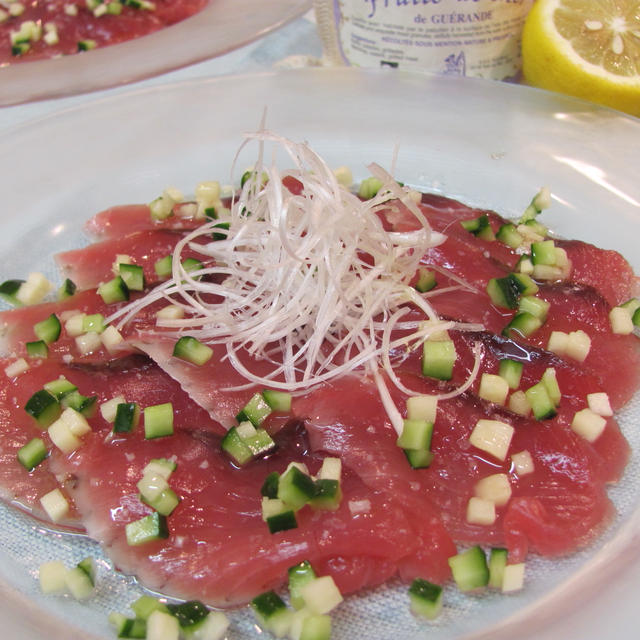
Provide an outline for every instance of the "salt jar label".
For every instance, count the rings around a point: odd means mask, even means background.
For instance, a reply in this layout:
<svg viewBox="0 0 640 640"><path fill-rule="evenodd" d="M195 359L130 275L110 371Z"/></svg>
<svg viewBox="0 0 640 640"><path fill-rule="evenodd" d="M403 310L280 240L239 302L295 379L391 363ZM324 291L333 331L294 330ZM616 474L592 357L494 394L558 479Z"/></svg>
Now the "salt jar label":
<svg viewBox="0 0 640 640"><path fill-rule="evenodd" d="M501 79L516 76L520 68L520 37L525 17L533 0L333 0L333 29L343 63L365 67L383 66L402 68L418 68L443 74ZM316 5L317 17L322 16ZM322 25L318 23L322 35Z"/></svg>

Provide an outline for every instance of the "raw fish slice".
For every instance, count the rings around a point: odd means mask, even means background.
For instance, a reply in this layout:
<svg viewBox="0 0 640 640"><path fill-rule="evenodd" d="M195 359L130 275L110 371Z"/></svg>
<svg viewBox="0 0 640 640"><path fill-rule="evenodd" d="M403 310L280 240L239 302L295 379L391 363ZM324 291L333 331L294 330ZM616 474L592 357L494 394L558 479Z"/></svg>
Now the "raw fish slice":
<svg viewBox="0 0 640 640"><path fill-rule="evenodd" d="M112 425L105 421L98 409L99 405L116 396L123 396L127 402L137 402L141 408L170 401L173 405L175 430L191 429L195 426L202 430L220 434L225 432L221 426L211 420L207 413L187 396L174 381L144 356L133 356L102 367L71 366L54 359L32 361L27 371L6 381L0 390L0 490L5 500L14 501L37 516L46 520L39 501L41 496L60 485L59 481L50 470L48 458L29 473L17 460L17 451L33 438L40 437L45 443L48 450L57 455L46 429L41 429L33 418L25 412L24 407L29 398L45 384L63 377L77 386L80 394L89 397L96 396L95 411L88 421L97 437L104 438L112 432ZM73 506L69 518L63 524L79 527L78 515ZM13 360L3 359L0 363L2 370ZM64 492L69 480L63 480Z"/></svg>
<svg viewBox="0 0 640 640"><path fill-rule="evenodd" d="M282 472L291 460L306 462L312 474L317 471L321 458L309 452L305 437L290 426L281 432L276 454L238 470L220 453L220 440L197 433L180 432L170 437L146 441L135 435L107 443L96 437L72 458L58 462L78 480L73 494L90 535L101 542L119 570L136 575L148 587L179 598L196 598L220 607L242 604L265 589L276 588L285 583L287 567L306 559L331 573L344 594L385 580L401 559L411 557L422 538L432 535L424 529L431 519L417 521L394 500L365 486L356 475L344 469L342 487L344 499L336 512L299 510L297 529L271 534L261 517L260 487L269 471ZM170 538L135 547L126 544L124 525L150 512L139 500L136 483L149 459L172 456L178 466L168 482L182 500L168 519ZM445 554L436 563L440 580L449 575ZM96 474L96 460L100 460L100 475ZM453 548L449 539L447 553Z"/></svg>
<svg viewBox="0 0 640 640"><path fill-rule="evenodd" d="M81 289L92 289L114 277L113 266L117 255L130 255L132 264L142 266L147 287L161 281L154 268L155 261L172 254L176 242L182 237L178 232L162 229L135 232L123 237L106 239L83 248L56 254L55 259L64 276L69 278ZM200 259L200 254L186 247L182 254L183 259L193 257Z"/></svg>
<svg viewBox="0 0 640 640"><path fill-rule="evenodd" d="M434 502L440 509L448 531L455 540L487 544L509 544L511 552L520 556L530 547L541 553L568 553L582 546L609 521L612 510L604 488L599 461L590 449L579 442L575 434L548 424L516 416L497 408L492 408L469 393L440 402L431 447L435 457L429 468L417 470L410 467L403 453L396 445L396 434L386 420L374 386L355 380L340 386L340 403L336 399L338 390L329 386L295 400L294 409L300 417L305 417L313 447L333 455L339 453L343 460L372 489L396 496L415 514ZM504 525L509 508L499 509L496 524L489 526L470 525L466 520L466 507L478 479L500 472L511 476L513 499L539 499L546 509L543 522L535 524L562 532L562 537L544 544L533 529L518 529L518 536L512 533L517 528L512 521L509 537ZM505 419L517 427L509 453L529 450L537 467L533 475L519 478L514 474L509 457L502 463L470 445L469 436L478 418ZM439 386L424 379L410 380L403 376L405 382L422 385L423 393L436 392ZM536 491L539 486L556 486L557 494L537 496ZM410 563L402 572L409 578L413 572Z"/></svg>
<svg viewBox="0 0 640 640"><path fill-rule="evenodd" d="M101 313L106 317L124 303L106 305L94 289L77 293L64 301L48 302L0 312L0 356L14 355L18 357L26 357L26 343L37 340L33 330L34 325L54 314L60 319L63 326L60 338L56 341L49 344L49 358L87 363L105 363L130 354L132 350L125 346L111 353L102 346L90 353L83 355L78 351L74 337L69 336L65 330L63 320L64 314L74 311L90 314Z"/></svg>

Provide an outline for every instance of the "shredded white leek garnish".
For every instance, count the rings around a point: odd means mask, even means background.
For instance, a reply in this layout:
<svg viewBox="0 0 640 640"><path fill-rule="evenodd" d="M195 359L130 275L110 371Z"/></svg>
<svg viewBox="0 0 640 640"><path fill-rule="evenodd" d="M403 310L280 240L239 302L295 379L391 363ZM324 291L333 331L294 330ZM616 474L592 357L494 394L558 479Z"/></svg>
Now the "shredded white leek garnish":
<svg viewBox="0 0 640 640"><path fill-rule="evenodd" d="M432 333L464 326L440 319L427 298L409 285L428 249L442 243L446 237L433 231L409 192L377 164L368 168L383 185L374 197L364 202L341 185L328 165L306 144L293 142L264 129L248 136L241 148L255 139L260 148L253 178L247 181L224 220L208 222L182 238L173 254L173 278L111 317L124 324L152 302L165 299L184 308L185 318L158 320L156 331L192 336L205 343L224 345L228 359L250 386L256 384L296 392L356 372L373 377L394 428L400 432L403 423L386 386L386 380L401 385L392 370L394 352L421 343ZM400 200L418 221L418 230L401 233L387 232L376 212L386 207L391 200ZM285 173L265 161L269 144L286 151L295 167ZM198 251L209 266L190 274L181 267L181 254L185 247ZM268 375L258 375L252 371L246 354L272 365ZM399 323L407 309L417 310L428 323ZM294 194L282 184L286 175L302 182L302 194ZM226 235L225 239L211 241L213 231ZM228 231L215 226L228 222ZM398 328L403 337L395 337Z"/></svg>

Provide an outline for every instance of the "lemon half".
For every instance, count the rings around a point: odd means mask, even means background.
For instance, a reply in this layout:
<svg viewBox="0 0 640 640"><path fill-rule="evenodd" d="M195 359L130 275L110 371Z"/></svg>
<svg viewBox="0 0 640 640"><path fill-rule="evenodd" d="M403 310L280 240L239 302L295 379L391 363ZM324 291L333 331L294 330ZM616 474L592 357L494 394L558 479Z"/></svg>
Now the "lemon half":
<svg viewBox="0 0 640 640"><path fill-rule="evenodd" d="M526 19L522 39L523 76L527 84L582 98L640 117L640 0L537 0Z"/></svg>

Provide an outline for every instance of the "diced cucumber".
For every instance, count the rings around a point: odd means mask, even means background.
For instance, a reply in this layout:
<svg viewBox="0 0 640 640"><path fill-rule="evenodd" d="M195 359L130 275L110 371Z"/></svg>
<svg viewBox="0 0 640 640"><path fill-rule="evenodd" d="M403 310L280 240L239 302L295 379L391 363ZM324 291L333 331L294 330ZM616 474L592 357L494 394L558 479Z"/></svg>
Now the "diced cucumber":
<svg viewBox="0 0 640 640"><path fill-rule="evenodd" d="M237 428L232 426L222 440L221 447L238 465L242 466L248 462L253 458L253 454L251 450L238 433Z"/></svg>
<svg viewBox="0 0 640 640"><path fill-rule="evenodd" d="M540 242L535 242L531 244L531 260L534 265L548 265L552 266L556 264L556 257L555 244L553 240L545 240Z"/></svg>
<svg viewBox="0 0 640 640"><path fill-rule="evenodd" d="M67 408L71 408L80 413L84 416L89 418L94 415L97 405L97 396L85 396L76 391L71 391L71 392L63 396L60 402L63 407Z"/></svg>
<svg viewBox="0 0 640 640"><path fill-rule="evenodd" d="M94 590L94 585L89 575L81 567L75 567L67 571L65 578L65 584L70 593L78 600L86 599L92 595Z"/></svg>
<svg viewBox="0 0 640 640"><path fill-rule="evenodd" d="M144 272L142 266L122 263L118 265L119 270L119 274L127 287L131 291L143 291L145 287L145 281Z"/></svg>
<svg viewBox="0 0 640 640"><path fill-rule="evenodd" d="M0 284L0 299L2 299L14 306L22 306L22 303L17 299L16 295L21 285L26 281L19 279L13 279L11 280L7 280Z"/></svg>
<svg viewBox="0 0 640 640"><path fill-rule="evenodd" d="M36 337L47 344L50 344L58 340L60 336L62 327L59 320L55 314L51 314L48 318L37 323L33 327Z"/></svg>
<svg viewBox="0 0 640 640"><path fill-rule="evenodd" d="M556 407L560 404L562 395L556 377L556 372L554 368L547 368L543 374L541 379L541 383L544 384L550 399Z"/></svg>
<svg viewBox="0 0 640 640"><path fill-rule="evenodd" d="M549 229L544 225L538 221L532 219L524 222L525 226L530 228L533 232L540 236L544 238L549 232Z"/></svg>
<svg viewBox="0 0 640 640"><path fill-rule="evenodd" d="M188 630L198 624L209 615L209 609L201 602L197 600L192 600L177 604L167 604L168 612L177 619L181 628L185 630Z"/></svg>
<svg viewBox="0 0 640 640"><path fill-rule="evenodd" d="M265 520L268 526L270 533L274 534L278 532L297 528L297 521L295 516L295 512L286 506L286 510L266 517Z"/></svg>
<svg viewBox="0 0 640 640"><path fill-rule="evenodd" d="M17 457L18 461L24 466L27 471L31 471L43 461L47 457L48 453L46 446L43 440L36 437L31 440L18 450Z"/></svg>
<svg viewBox="0 0 640 640"><path fill-rule="evenodd" d="M435 272L433 270L424 268L419 268L418 273L418 277L417 281L414 286L416 290L422 293L425 293L433 289L437 284Z"/></svg>
<svg viewBox="0 0 640 640"><path fill-rule="evenodd" d="M144 495L141 495L141 500L152 508L161 515L166 516L170 515L180 503L180 499L172 488L167 487L158 494L158 495L151 499L146 498Z"/></svg>
<svg viewBox="0 0 640 640"><path fill-rule="evenodd" d="M229 234L230 224L229 222L221 222L216 224L211 228L216 229L220 229L220 231L214 231L212 234L212 240L217 241L226 240Z"/></svg>
<svg viewBox="0 0 640 640"><path fill-rule="evenodd" d="M159 610L165 613L168 613L168 607L157 598L147 595L140 596L140 597L130 605L137 618L146 621L154 611Z"/></svg>
<svg viewBox="0 0 640 640"><path fill-rule="evenodd" d="M115 612L110 613L108 618L109 622L114 629L118 638L135 639L146 639L146 622L138 618L129 618L122 614Z"/></svg>
<svg viewBox="0 0 640 640"><path fill-rule="evenodd" d="M238 422L250 421L257 428L272 411L271 407L267 402L262 393L255 393L236 416Z"/></svg>
<svg viewBox="0 0 640 640"><path fill-rule="evenodd" d="M230 622L227 616L222 611L212 611L197 625L195 625L185 634L188 640L224 640Z"/></svg>
<svg viewBox="0 0 640 640"><path fill-rule="evenodd" d="M371 176L372 177L365 178L360 184L358 192L358 196L363 199L366 200L373 198L378 192L382 186L381 182L378 178Z"/></svg>
<svg viewBox="0 0 640 640"><path fill-rule="evenodd" d="M129 546L136 546L148 543L156 540L168 538L169 534L166 517L156 511L135 521L128 523L125 528L126 539Z"/></svg>
<svg viewBox="0 0 640 640"><path fill-rule="evenodd" d="M464 229L468 231L477 237L490 241L494 240L495 236L491 228L487 214L483 214L475 219L461 221L460 223Z"/></svg>
<svg viewBox="0 0 640 640"><path fill-rule="evenodd" d="M517 337L518 335L526 337L531 335L541 327L543 323L541 319L527 312L518 312L504 329L502 334L508 337Z"/></svg>
<svg viewBox="0 0 640 640"><path fill-rule="evenodd" d="M330 616L325 614L310 614L304 615L301 621L300 632L296 640L330 640L331 636L331 630L332 624Z"/></svg>
<svg viewBox="0 0 640 640"><path fill-rule="evenodd" d="M143 475L150 474L154 474L162 476L167 480L176 469L177 465L175 461L165 458L156 458L150 460L143 470Z"/></svg>
<svg viewBox="0 0 640 640"><path fill-rule="evenodd" d="M51 425L60 416L61 410L61 406L57 399L43 388L32 395L24 406L25 411L35 419L40 428L45 429Z"/></svg>
<svg viewBox="0 0 640 640"><path fill-rule="evenodd" d="M254 458L264 455L275 448L275 443L269 434L265 429L259 428L256 429L254 434L243 437L243 441L249 448Z"/></svg>
<svg viewBox="0 0 640 640"><path fill-rule="evenodd" d="M462 591L471 591L486 586L489 579L489 571L487 565L485 553L480 546L474 546L448 559L452 574L458 588Z"/></svg>
<svg viewBox="0 0 640 640"><path fill-rule="evenodd" d="M507 276L502 278L492 278L487 285L487 292L492 302L497 306L502 308L513 309L517 308L518 300L520 295L520 291L514 280Z"/></svg>
<svg viewBox="0 0 640 640"><path fill-rule="evenodd" d="M138 404L134 402L117 404L115 419L113 425L113 431L116 433L128 433L134 430L138 425L140 414L140 409Z"/></svg>
<svg viewBox="0 0 640 640"><path fill-rule="evenodd" d="M106 321L103 315L99 313L91 314L83 315L82 320L82 330L84 333L89 332L95 332L99 334L103 332L107 325Z"/></svg>
<svg viewBox="0 0 640 640"><path fill-rule="evenodd" d="M527 312L543 321L546 319L548 311L550 307L550 303L542 299L535 296L523 296L520 300L518 306L520 312Z"/></svg>
<svg viewBox="0 0 640 640"><path fill-rule="evenodd" d="M298 510L312 499L316 493L316 489L315 484L312 478L297 467L293 465L279 477L278 492L278 498L294 510Z"/></svg>
<svg viewBox="0 0 640 640"><path fill-rule="evenodd" d="M48 347L46 343L42 340L38 340L25 343L28 358L47 358L49 353Z"/></svg>
<svg viewBox="0 0 640 640"><path fill-rule="evenodd" d="M268 591L254 598L251 602L251 606L258 621L264 628L280 637L287 633L291 623L292 611L287 608L283 600L273 591Z"/></svg>
<svg viewBox="0 0 640 640"><path fill-rule="evenodd" d="M213 356L213 350L208 346L202 343L195 338L190 336L183 336L175 344L173 352L173 356L200 366L205 364Z"/></svg>
<svg viewBox="0 0 640 640"><path fill-rule="evenodd" d="M523 369L523 363L512 359L501 359L499 365L499 375L506 380L510 389L516 389L519 387Z"/></svg>
<svg viewBox="0 0 640 640"><path fill-rule="evenodd" d="M396 444L403 449L416 450L426 450L430 447L433 430L433 424L425 420L415 420L405 419L403 422L403 429L401 434L398 438Z"/></svg>
<svg viewBox="0 0 640 640"><path fill-rule="evenodd" d="M511 223L506 223L501 226L496 234L496 238L511 248L518 248L523 243L524 239L520 233L517 230L515 225Z"/></svg>
<svg viewBox="0 0 640 640"><path fill-rule="evenodd" d="M268 474L261 488L261 495L272 499L277 498L279 474L275 471Z"/></svg>
<svg viewBox="0 0 640 640"><path fill-rule="evenodd" d="M342 496L341 486L339 480L319 478L315 482L315 494L309 502L312 508L323 510L335 510L339 507Z"/></svg>
<svg viewBox="0 0 640 640"><path fill-rule="evenodd" d="M507 549L501 548L492 548L490 552L488 565L489 571L489 586L501 589L504 575L504 570L507 564L508 554Z"/></svg>
<svg viewBox="0 0 640 640"><path fill-rule="evenodd" d="M551 399L544 383L540 382L525 390L525 395L531 407L534 417L539 420L554 418L557 413L555 404Z"/></svg>
<svg viewBox="0 0 640 640"><path fill-rule="evenodd" d="M194 258L188 258L182 261L181 265L185 272L190 273L198 271L204 268L202 262Z"/></svg>
<svg viewBox="0 0 640 640"><path fill-rule="evenodd" d="M426 376L442 380L451 380L453 373L453 369L457 356L454 344L452 340L445 340L441 341L431 340L426 340L423 344L422 367L422 373Z"/></svg>
<svg viewBox="0 0 640 640"><path fill-rule="evenodd" d="M420 578L416 578L412 583L409 589L410 607L413 613L432 620L438 617L442 610L443 590L441 586Z"/></svg>
<svg viewBox="0 0 640 640"><path fill-rule="evenodd" d="M172 255L168 255L158 260L154 263L154 269L156 273L159 278L167 278L171 277L172 273Z"/></svg>
<svg viewBox="0 0 640 640"><path fill-rule="evenodd" d="M108 304L129 300L129 290L121 276L117 276L109 281L100 285L97 289L97 293L101 296L104 302Z"/></svg>
<svg viewBox="0 0 640 640"><path fill-rule="evenodd" d="M77 567L86 573L90 580L94 586L96 582L96 573L97 573L95 560L91 557L86 557L77 564Z"/></svg>
<svg viewBox="0 0 640 640"><path fill-rule="evenodd" d="M404 449L404 452L411 467L417 469L429 467L434 458L434 454L427 449L415 450Z"/></svg>
<svg viewBox="0 0 640 640"><path fill-rule="evenodd" d="M63 377L57 379L43 384L43 388L58 400L61 400L66 395L77 390L77 386Z"/></svg>
<svg viewBox="0 0 640 640"><path fill-rule="evenodd" d="M144 422L145 438L150 439L172 435L174 431L173 426L174 416L172 403L169 402L161 404L147 407L144 410Z"/></svg>
<svg viewBox="0 0 640 640"><path fill-rule="evenodd" d="M293 566L288 569L288 583L291 605L296 609L302 609L305 603L300 594L300 588L317 577L315 572L309 561L305 560L298 564Z"/></svg>
<svg viewBox="0 0 640 640"><path fill-rule="evenodd" d="M290 393L276 390L266 389L261 393L265 401L273 411L289 412L291 409L292 397Z"/></svg>
<svg viewBox="0 0 640 640"><path fill-rule="evenodd" d="M57 293L57 297L59 301L65 300L74 295L77 289L77 287L73 281L68 278L67 277L58 289Z"/></svg>

